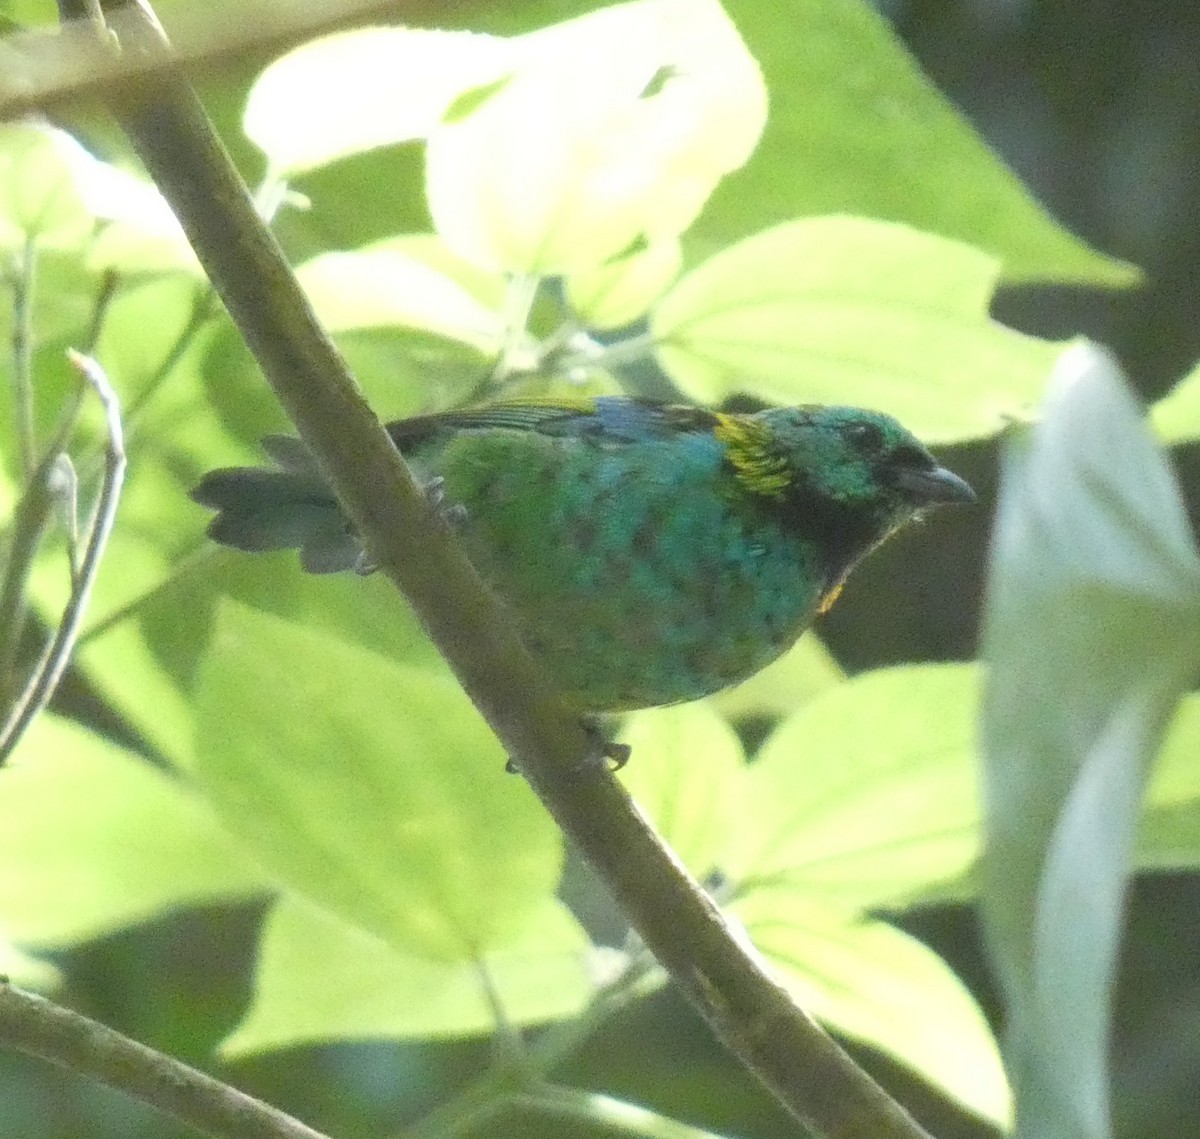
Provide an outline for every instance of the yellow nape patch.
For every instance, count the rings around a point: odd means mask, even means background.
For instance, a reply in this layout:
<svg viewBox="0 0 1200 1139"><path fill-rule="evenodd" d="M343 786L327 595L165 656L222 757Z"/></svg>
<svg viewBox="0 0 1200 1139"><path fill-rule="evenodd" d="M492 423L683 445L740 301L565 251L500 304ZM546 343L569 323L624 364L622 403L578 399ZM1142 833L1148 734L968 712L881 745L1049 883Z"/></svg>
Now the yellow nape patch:
<svg viewBox="0 0 1200 1139"><path fill-rule="evenodd" d="M735 470L737 479L751 492L770 498L779 498L793 480L785 460L773 450L771 430L762 423L734 415L716 413L713 434L726 448L728 458Z"/></svg>

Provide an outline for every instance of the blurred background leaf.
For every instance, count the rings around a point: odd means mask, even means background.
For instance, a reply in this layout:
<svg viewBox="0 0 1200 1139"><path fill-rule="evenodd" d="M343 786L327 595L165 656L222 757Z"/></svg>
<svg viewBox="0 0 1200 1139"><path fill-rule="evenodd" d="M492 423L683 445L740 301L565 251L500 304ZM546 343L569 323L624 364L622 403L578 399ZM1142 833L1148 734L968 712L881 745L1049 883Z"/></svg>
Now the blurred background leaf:
<svg viewBox="0 0 1200 1139"><path fill-rule="evenodd" d="M1005 996L1007 1057L1018 1105L1016 1135L1046 1139L1094 1139L1111 1134L1110 1001L1142 788L1173 709L1200 669L1200 561L1173 477L1114 363L1095 348L1080 346L1065 356L1051 386L1039 425L1008 443L992 562L983 652L988 666L983 723L987 833L982 900L993 961Z"/></svg>

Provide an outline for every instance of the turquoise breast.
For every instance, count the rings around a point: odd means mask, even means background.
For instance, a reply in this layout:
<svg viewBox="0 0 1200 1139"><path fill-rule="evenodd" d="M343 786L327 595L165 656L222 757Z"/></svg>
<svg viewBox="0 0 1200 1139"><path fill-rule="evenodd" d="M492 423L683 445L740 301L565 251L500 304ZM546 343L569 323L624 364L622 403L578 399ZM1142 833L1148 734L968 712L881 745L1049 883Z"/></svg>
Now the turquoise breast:
<svg viewBox="0 0 1200 1139"><path fill-rule="evenodd" d="M583 711L616 711L697 699L750 676L788 648L811 619L830 582L811 544L788 532L775 511L737 488L725 466L719 441L705 434L612 447L602 441L500 430L443 436L412 456L427 473L443 477L448 500L466 507L460 534L473 563L512 615L526 645Z"/></svg>

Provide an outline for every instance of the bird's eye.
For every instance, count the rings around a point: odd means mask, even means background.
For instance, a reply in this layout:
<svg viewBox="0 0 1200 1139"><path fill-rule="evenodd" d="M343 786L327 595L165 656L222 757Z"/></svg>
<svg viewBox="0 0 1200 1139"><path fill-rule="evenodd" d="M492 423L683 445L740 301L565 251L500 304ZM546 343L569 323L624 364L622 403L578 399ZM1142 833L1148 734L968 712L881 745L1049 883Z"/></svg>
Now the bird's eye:
<svg viewBox="0 0 1200 1139"><path fill-rule="evenodd" d="M883 432L877 425L867 422L857 422L848 426L846 433L849 439L858 447L865 451L876 452L882 449L884 442Z"/></svg>

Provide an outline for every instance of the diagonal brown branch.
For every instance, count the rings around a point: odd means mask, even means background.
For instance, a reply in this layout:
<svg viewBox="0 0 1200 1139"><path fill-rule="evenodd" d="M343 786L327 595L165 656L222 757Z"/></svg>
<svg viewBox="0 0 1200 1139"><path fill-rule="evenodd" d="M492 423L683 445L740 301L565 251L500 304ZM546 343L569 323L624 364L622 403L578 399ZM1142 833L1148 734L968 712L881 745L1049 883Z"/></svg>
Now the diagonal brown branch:
<svg viewBox="0 0 1200 1139"><path fill-rule="evenodd" d="M168 49L148 8L125 9L123 50L155 62L139 89L111 98L108 103L183 225L199 257L278 397L331 482L376 563L400 589L546 807L607 883L632 925L726 1044L802 1123L829 1139L927 1139L924 1132L793 1002L726 923L720 912L651 829L616 780L594 760L592 742L522 646L446 527L438 521L323 332L190 87L159 64ZM81 0L59 0L65 17L83 17Z"/></svg>
<svg viewBox="0 0 1200 1139"><path fill-rule="evenodd" d="M327 1137L281 1111L183 1063L155 1051L95 1021L0 981L0 1044L43 1058L120 1090L208 1134L224 1139L323 1139Z"/></svg>

